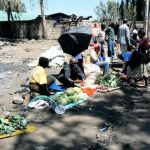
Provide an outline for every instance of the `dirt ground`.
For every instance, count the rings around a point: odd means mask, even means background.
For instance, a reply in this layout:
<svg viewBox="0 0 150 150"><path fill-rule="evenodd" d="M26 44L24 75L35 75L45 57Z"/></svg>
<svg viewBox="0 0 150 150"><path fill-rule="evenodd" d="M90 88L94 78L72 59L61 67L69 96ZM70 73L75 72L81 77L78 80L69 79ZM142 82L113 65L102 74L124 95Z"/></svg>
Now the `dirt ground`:
<svg viewBox="0 0 150 150"><path fill-rule="evenodd" d="M69 110L64 115L58 115L51 110L46 109L44 110L31 110L27 112L23 112L24 105L16 105L12 103L15 91L22 89L21 84L23 82L29 77L31 69L26 65L37 57L51 46L58 45L57 41L48 40L44 41L40 41L30 40L32 41L10 42L5 42L7 41L0 42L0 111L1 117L9 113L14 114L22 114L26 115L29 122L37 127L37 131L31 133L3 139L0 140L0 149L7 150L79 150L150 150L150 129L149 125L150 121L150 93L144 88L135 88L127 86L121 88L121 89L107 93L96 93L93 97L88 99L87 103L75 109ZM59 68L52 68L48 70L52 73L58 73Z"/></svg>

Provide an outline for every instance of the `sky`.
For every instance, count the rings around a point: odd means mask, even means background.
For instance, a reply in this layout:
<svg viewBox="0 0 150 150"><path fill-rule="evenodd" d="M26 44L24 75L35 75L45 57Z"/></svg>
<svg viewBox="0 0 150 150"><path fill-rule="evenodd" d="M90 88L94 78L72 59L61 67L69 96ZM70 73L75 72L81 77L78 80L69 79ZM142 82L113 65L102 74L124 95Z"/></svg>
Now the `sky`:
<svg viewBox="0 0 150 150"><path fill-rule="evenodd" d="M84 16L84 17L88 16L92 16L92 19L96 19L96 15L94 11L94 8L99 5L100 0L45 0L45 14L47 15L60 12L70 15L72 14L76 14L78 16ZM39 0L23 0L25 4L27 11L28 12L36 14L40 14L40 10L39 3L38 5ZM106 3L106 0L102 0L105 1ZM33 2L30 2L31 1Z"/></svg>

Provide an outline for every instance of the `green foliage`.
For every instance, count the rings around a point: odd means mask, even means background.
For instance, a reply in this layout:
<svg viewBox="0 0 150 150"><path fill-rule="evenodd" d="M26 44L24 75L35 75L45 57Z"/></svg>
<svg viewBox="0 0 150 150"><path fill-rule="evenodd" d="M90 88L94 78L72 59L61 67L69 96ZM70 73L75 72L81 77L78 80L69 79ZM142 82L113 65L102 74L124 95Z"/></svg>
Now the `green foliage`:
<svg viewBox="0 0 150 150"><path fill-rule="evenodd" d="M122 0L119 8L120 15L120 19L123 20L125 18L127 18L129 20L135 20L140 21L144 20L145 10L145 1L143 0Z"/></svg>
<svg viewBox="0 0 150 150"><path fill-rule="evenodd" d="M108 0L107 3L106 3L102 1L101 0L98 6L96 6L95 11L96 14L98 19L101 21L99 22L112 21L118 20L119 16L118 3L117 4L115 0Z"/></svg>
<svg viewBox="0 0 150 150"><path fill-rule="evenodd" d="M16 130L21 130L26 129L27 125L27 121L24 117L17 115L15 116L10 116L8 119L8 120L12 125L15 129Z"/></svg>
<svg viewBox="0 0 150 150"><path fill-rule="evenodd" d="M8 16L8 21L10 21L10 20L14 21L14 15L13 17L12 12L18 12L16 13L25 12L25 6L23 2L21 1L23 0L0 0L0 10L6 11Z"/></svg>
<svg viewBox="0 0 150 150"><path fill-rule="evenodd" d="M9 134L10 134L16 130L22 130L27 128L27 121L24 117L17 115L15 116L11 116L6 119L2 117L0 117L0 135Z"/></svg>
<svg viewBox="0 0 150 150"><path fill-rule="evenodd" d="M92 20L92 23L100 23L100 21L96 19Z"/></svg>
<svg viewBox="0 0 150 150"><path fill-rule="evenodd" d="M118 87L122 85L122 83L118 78L117 76L113 74L110 74L106 76L99 76L97 79L95 83L96 84L109 87L114 87L112 88Z"/></svg>
<svg viewBox="0 0 150 150"><path fill-rule="evenodd" d="M120 6L120 11L121 19L123 20L125 18L129 20L136 20L136 8L132 5L133 4L128 2L128 4L126 3L122 3L121 8Z"/></svg>
<svg viewBox="0 0 150 150"><path fill-rule="evenodd" d="M25 12L26 9L24 3L23 4L22 0L0 0L0 10L3 10L7 12L11 10L11 12L19 12L17 13L21 12Z"/></svg>
<svg viewBox="0 0 150 150"><path fill-rule="evenodd" d="M145 8L146 4L144 0L136 0L136 19L137 21L141 21L144 20L145 12Z"/></svg>
<svg viewBox="0 0 150 150"><path fill-rule="evenodd" d="M95 12L97 16L97 19L101 21L100 22L108 21L123 20L126 18L127 19L133 21L137 20L138 21L142 21L144 20L145 12L145 3L147 3L143 0L121 0L120 3L115 2L118 0L108 0L107 3L102 1L100 1L99 5L95 7Z"/></svg>

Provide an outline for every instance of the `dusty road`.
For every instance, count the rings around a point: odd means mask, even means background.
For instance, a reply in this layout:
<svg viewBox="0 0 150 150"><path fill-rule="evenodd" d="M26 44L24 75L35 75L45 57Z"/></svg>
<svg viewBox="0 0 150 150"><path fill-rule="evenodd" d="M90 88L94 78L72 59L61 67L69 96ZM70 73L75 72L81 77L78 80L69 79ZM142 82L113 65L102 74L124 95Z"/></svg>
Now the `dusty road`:
<svg viewBox="0 0 150 150"><path fill-rule="evenodd" d="M49 110L31 110L26 113L27 119L39 129L37 131L32 133L4 139L0 139L0 150L44 150L85 150L89 149L98 150L146 150L150 150L150 129L149 125L150 121L150 92L148 92L143 88L124 87L119 90L108 93L98 93L88 100L87 104L74 110L69 110L65 115L58 115ZM30 74L30 69L27 65L30 61L36 59L40 54L51 46L56 45L57 41L29 41L14 43L6 43L0 47L0 112L1 116L8 112L15 114L20 114L24 113L22 110L23 106L12 104L12 99L15 91L21 89L20 85ZM50 72L57 73L58 69L51 69Z"/></svg>

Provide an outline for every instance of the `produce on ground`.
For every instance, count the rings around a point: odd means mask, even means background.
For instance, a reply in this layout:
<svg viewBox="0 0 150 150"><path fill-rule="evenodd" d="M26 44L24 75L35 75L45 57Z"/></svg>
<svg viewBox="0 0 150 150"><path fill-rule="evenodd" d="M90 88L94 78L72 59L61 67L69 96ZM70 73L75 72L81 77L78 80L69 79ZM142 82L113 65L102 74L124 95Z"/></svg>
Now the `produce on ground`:
<svg viewBox="0 0 150 150"><path fill-rule="evenodd" d="M95 84L104 86L109 87L115 88L121 86L122 86L122 81L120 80L119 79L117 76L111 73L112 74L110 74L106 76L99 76L96 81Z"/></svg>
<svg viewBox="0 0 150 150"><path fill-rule="evenodd" d="M52 98L57 104L62 105L66 105L70 103L78 102L78 101L83 99L85 98L85 94L82 92L81 88L76 87L74 88L70 88L68 89L62 93L54 94L56 95L52 96Z"/></svg>
<svg viewBox="0 0 150 150"><path fill-rule="evenodd" d="M19 115L15 115L17 116L9 116L8 118L0 117L0 135L9 134L10 134L15 131L18 130L23 130L27 128L27 120L23 117Z"/></svg>
<svg viewBox="0 0 150 150"><path fill-rule="evenodd" d="M108 87L101 85L99 86L96 87L96 88L98 92L107 92L108 91Z"/></svg>
<svg viewBox="0 0 150 150"><path fill-rule="evenodd" d="M97 92L96 88L84 87L83 89L82 87L82 91L88 95L89 96L93 96L94 93L95 95L96 90Z"/></svg>

